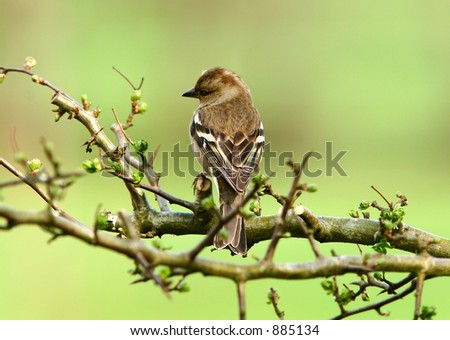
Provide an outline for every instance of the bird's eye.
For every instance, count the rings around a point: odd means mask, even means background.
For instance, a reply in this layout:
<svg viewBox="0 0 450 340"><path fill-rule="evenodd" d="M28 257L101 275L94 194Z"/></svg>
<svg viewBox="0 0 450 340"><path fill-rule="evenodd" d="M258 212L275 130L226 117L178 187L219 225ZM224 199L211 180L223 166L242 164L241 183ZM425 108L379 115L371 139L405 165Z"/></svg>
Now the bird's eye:
<svg viewBox="0 0 450 340"><path fill-rule="evenodd" d="M200 96L206 96L211 93L210 91L202 90L199 92Z"/></svg>

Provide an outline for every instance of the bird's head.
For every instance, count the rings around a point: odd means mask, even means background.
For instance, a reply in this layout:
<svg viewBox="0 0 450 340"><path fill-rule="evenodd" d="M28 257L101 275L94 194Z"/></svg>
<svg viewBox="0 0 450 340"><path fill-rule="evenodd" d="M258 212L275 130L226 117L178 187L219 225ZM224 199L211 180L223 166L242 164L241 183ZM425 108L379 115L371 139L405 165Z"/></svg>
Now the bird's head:
<svg viewBox="0 0 450 340"><path fill-rule="evenodd" d="M224 68L218 67L214 67L203 72L194 87L185 92L182 96L189 97L198 98L201 106L220 104L231 100L239 96L247 97L251 100L249 89L242 79L235 73Z"/></svg>

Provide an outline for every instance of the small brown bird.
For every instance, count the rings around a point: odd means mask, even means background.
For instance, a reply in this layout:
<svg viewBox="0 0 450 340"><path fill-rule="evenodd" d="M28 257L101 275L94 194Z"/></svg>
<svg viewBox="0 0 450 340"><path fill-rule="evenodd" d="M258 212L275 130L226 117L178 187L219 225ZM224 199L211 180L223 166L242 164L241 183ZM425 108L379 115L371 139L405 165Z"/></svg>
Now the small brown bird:
<svg viewBox="0 0 450 340"><path fill-rule="evenodd" d="M214 180L218 188L221 214L225 216L241 203L249 183L251 175L257 170L261 157L265 141L262 124L258 112L252 103L252 99L249 89L242 79L235 72L219 67L215 67L203 72L194 87L182 95L186 97L199 98L199 105L194 113L190 127L190 134L195 156L204 169ZM214 245L218 250L227 247L235 254L247 254L247 243L242 216L238 214L223 226L225 233L218 232L215 236Z"/></svg>

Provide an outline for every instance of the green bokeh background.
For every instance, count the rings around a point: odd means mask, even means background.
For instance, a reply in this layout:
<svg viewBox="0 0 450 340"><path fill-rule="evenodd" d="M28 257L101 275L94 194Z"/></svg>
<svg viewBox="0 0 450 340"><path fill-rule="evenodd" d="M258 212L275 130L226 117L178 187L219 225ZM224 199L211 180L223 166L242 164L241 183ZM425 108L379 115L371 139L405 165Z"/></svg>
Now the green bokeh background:
<svg viewBox="0 0 450 340"><path fill-rule="evenodd" d="M160 145L162 153L171 152L177 142L184 151L189 143L187 127L196 102L181 97L181 93L193 85L202 70L219 64L240 73L249 86L266 128L266 135L274 152L292 151L297 159L310 150L325 153L325 141L332 141L334 152L349 151L340 163L348 176L333 174L305 179L318 184L319 192L302 196L302 202L319 215L345 216L362 199L380 199L369 187L374 184L391 199L398 189L408 196L406 223L445 237L450 236L447 213L450 194L449 115L450 91L450 5L448 1L185 1L35 1L3 0L1 4L0 38L0 65L21 66L25 56L31 55L39 61L35 71L74 97L87 93L91 102L102 107L101 124L107 128L113 123L111 108L115 108L123 121L129 111L130 86L110 68L115 65L137 83L144 76L143 99L149 103L149 112L135 118L136 126L129 132L133 139L147 139L152 149ZM238 317L235 287L231 281L194 275L186 279L191 288L190 294L174 294L170 301L151 283L130 286L132 263L124 257L65 237L47 245L49 235L31 225L0 233L0 319L233 319ZM84 159L91 158L80 145L90 136L77 122L64 119L54 124L49 90L33 84L28 77L11 73L0 87L0 156L13 161L11 135L14 130L18 146L31 157L43 157L39 142L42 136L53 141L67 171L78 168ZM280 305L288 319L325 319L338 314L338 308L319 286L320 280L296 282L261 280L247 284L248 319L272 319L276 316L266 301L267 290L273 286L281 296ZM67 211L90 225L98 202L108 210L131 209L127 193L119 181L94 175L81 179L61 204ZM449 277L426 281L422 304L437 306L438 319L450 319ZM42 209L45 205L25 186L2 190L2 202L21 209ZM282 240L276 256L277 261L296 262L312 260L312 253L306 241ZM191 200L192 175L178 176L171 171L161 182L166 191ZM252 255L261 256L268 245L264 242L252 248L247 259L231 258L223 252L203 251L202 256L240 263L253 262ZM412 318L414 298L410 296L386 308L394 319ZM187 249L199 241L199 237L165 237L162 241L177 250ZM274 159L272 170L279 172L272 182L278 192L287 192L290 181ZM341 254L358 254L356 245L320 245L326 255L332 248ZM269 198L262 201L265 214L277 213L278 208ZM326 170L324 159L311 162L313 168ZM374 311L354 318L380 319ZM357 277L347 274L340 282L352 283ZM159 158L157 165L161 170L172 169ZM2 168L0 180L12 179ZM377 292L369 291L374 300Z"/></svg>

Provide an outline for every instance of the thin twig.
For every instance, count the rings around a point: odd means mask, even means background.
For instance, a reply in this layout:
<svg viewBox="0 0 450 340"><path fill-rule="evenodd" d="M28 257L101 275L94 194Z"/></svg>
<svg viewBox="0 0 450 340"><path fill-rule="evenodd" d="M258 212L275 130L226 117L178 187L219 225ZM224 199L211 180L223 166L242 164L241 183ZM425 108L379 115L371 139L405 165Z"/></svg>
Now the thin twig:
<svg viewBox="0 0 450 340"><path fill-rule="evenodd" d="M268 247L265 255L263 261L268 262L272 261L274 255L275 249L281 236L283 227L286 219L287 213L291 207L294 201L294 197L298 189L298 185L303 169L312 153L310 152L305 154L303 158L302 163L298 166L292 162L292 166L295 173L295 176L293 181L288 195L284 203L283 208L279 216L278 222L273 234L271 241Z"/></svg>
<svg viewBox="0 0 450 340"><path fill-rule="evenodd" d="M144 77L141 78L141 81L138 87L135 86L130 80L127 76L126 76L120 71L115 67L113 66L112 68L124 78L130 85L134 90L138 90L141 89L142 86L144 81Z"/></svg>
<svg viewBox="0 0 450 340"><path fill-rule="evenodd" d="M0 164L15 176L21 181L26 184L32 189L55 211L62 216L66 218L75 222L79 222L76 219L67 213L54 202L48 194L37 185L35 181L34 181L29 177L23 174L12 165L4 159L0 157Z"/></svg>
<svg viewBox="0 0 450 340"><path fill-rule="evenodd" d="M278 302L280 298L278 294L275 289L271 288L270 287L269 295L269 299L272 305L277 316L280 320L284 320L285 314L285 312L280 310L278 303Z"/></svg>
<svg viewBox="0 0 450 340"><path fill-rule="evenodd" d="M394 209L394 208L391 202L389 202L385 196L373 185L371 185L371 188L380 195L381 198L387 203L391 210Z"/></svg>
<svg viewBox="0 0 450 340"><path fill-rule="evenodd" d="M416 286L416 285L415 281L411 283L410 287L409 287L402 292L398 294L391 296L391 297L379 302L366 306L350 311L345 311L345 314L341 314L331 319L336 320L340 320L353 315L365 312L370 310L374 310L381 314L381 307L382 307L397 300L401 299L409 294L415 290Z"/></svg>
<svg viewBox="0 0 450 340"><path fill-rule="evenodd" d="M56 93L61 93L65 96L71 100L76 103L76 101L61 90L57 87L46 80L38 76L35 82L41 85L45 86L49 88ZM10 72L23 73L28 75L32 77L37 75L35 73L28 69L22 68L12 68L0 65L0 70L2 70L2 73L6 75L6 74Z"/></svg>
<svg viewBox="0 0 450 340"><path fill-rule="evenodd" d="M130 177L125 176L119 173L111 173L125 181L134 185L135 186L153 193L167 200L172 204L176 204L184 207L192 211L196 210L195 209L195 203L176 197L164 191L158 186L153 186L143 183L137 183Z"/></svg>
<svg viewBox="0 0 450 340"><path fill-rule="evenodd" d="M123 126L119 119L117 114L114 108L112 108L112 111L117 124L122 134L125 138L130 144L133 144L132 140L129 137L125 132L123 128Z"/></svg>

